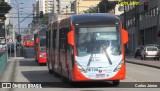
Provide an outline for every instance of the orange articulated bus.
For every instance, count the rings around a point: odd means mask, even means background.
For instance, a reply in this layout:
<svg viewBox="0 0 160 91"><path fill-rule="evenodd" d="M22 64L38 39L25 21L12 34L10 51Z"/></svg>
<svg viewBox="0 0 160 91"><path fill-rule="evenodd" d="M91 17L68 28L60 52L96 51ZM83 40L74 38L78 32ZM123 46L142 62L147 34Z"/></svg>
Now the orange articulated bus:
<svg viewBox="0 0 160 91"><path fill-rule="evenodd" d="M112 14L106 13L103 14L101 13L93 14L87 14L73 15L65 19L51 23L49 25L46 33L47 37L47 65L50 73L59 74L63 79L66 78L71 81L76 82L88 82L97 81L112 81L114 86L115 85L119 85L120 81L121 80L125 79L126 71L125 60L124 43L125 45L128 41L128 33L126 30L122 29L122 23L121 23L119 18Z"/></svg>
<svg viewBox="0 0 160 91"><path fill-rule="evenodd" d="M41 65L42 64L46 64L46 28L41 28L36 32L34 34L34 40L35 38L34 43L35 56L35 60Z"/></svg>
<svg viewBox="0 0 160 91"><path fill-rule="evenodd" d="M30 35L26 35L26 39L25 44L26 47L34 47L34 35L32 34L28 34Z"/></svg>

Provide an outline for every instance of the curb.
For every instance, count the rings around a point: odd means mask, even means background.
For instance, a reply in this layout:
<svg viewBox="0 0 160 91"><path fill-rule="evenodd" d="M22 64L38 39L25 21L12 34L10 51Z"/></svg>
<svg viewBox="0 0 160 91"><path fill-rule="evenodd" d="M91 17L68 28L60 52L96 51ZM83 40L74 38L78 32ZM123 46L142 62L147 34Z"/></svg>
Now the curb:
<svg viewBox="0 0 160 91"><path fill-rule="evenodd" d="M13 77L15 70L17 61L12 59L13 60L8 61L7 63L4 71L0 78L0 82L5 82L3 83L8 82L12 82L13 81ZM3 88L0 90L5 91L13 91L13 89L11 88Z"/></svg>
<svg viewBox="0 0 160 91"><path fill-rule="evenodd" d="M142 63L134 62L128 61L126 60L127 63L130 63L140 65L146 66L154 68L160 69L160 67L158 66L151 65Z"/></svg>

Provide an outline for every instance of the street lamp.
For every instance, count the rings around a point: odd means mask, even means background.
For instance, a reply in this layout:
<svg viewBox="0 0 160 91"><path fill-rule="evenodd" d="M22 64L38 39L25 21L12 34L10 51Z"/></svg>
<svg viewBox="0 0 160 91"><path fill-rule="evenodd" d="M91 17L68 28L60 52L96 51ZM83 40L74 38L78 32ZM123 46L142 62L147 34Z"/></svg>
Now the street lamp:
<svg viewBox="0 0 160 91"><path fill-rule="evenodd" d="M20 35L20 19L19 18L20 9L23 9L23 8L19 8L19 5L24 3L18 3L18 1L17 0L15 0L16 1L16 4L13 3L9 3L13 5L16 6L16 9L18 13L18 35ZM20 56L20 48L19 48L19 56ZM20 46L21 41L19 41L19 46ZM19 37L20 38L20 37ZM20 39L19 40L20 40Z"/></svg>

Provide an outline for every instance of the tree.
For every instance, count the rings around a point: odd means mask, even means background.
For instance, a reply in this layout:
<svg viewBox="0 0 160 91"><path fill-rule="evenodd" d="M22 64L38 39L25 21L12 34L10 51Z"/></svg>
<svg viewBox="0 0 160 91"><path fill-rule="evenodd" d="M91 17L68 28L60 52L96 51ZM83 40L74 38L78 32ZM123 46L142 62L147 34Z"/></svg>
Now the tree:
<svg viewBox="0 0 160 91"><path fill-rule="evenodd" d="M117 1L113 1L103 0L95 7L90 8L87 10L83 12L86 13L96 13L94 12L106 13L115 8L115 7L118 2Z"/></svg>
<svg viewBox="0 0 160 91"><path fill-rule="evenodd" d="M3 1L5 0L0 0L0 19L5 20L6 19L5 14L7 14L11 8L11 6L6 2Z"/></svg>
<svg viewBox="0 0 160 91"><path fill-rule="evenodd" d="M115 8L115 7L117 3L117 1L113 1L103 0L98 4L100 5L98 5L101 13L107 13L108 12L114 8Z"/></svg>
<svg viewBox="0 0 160 91"><path fill-rule="evenodd" d="M48 20L48 14L44 14L44 17L39 19L38 22L39 25L47 25L48 23L49 18Z"/></svg>

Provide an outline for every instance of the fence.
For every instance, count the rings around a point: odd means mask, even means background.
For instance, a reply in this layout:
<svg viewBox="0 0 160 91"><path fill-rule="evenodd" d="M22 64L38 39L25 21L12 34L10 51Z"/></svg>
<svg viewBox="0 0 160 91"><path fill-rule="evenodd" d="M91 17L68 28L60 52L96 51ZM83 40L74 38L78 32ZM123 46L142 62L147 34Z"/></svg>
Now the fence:
<svg viewBox="0 0 160 91"><path fill-rule="evenodd" d="M7 53L4 53L0 58L0 76L3 71L6 65L7 61Z"/></svg>

